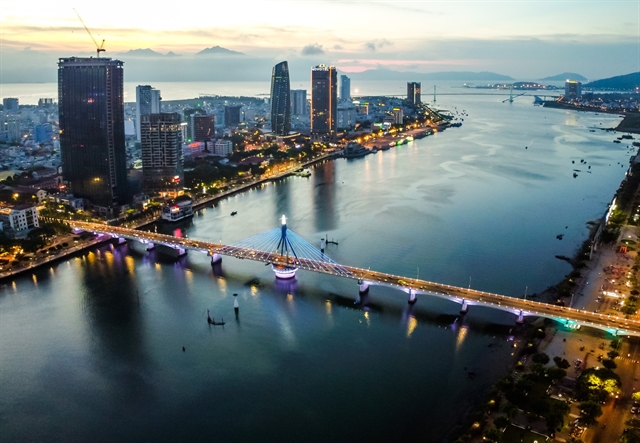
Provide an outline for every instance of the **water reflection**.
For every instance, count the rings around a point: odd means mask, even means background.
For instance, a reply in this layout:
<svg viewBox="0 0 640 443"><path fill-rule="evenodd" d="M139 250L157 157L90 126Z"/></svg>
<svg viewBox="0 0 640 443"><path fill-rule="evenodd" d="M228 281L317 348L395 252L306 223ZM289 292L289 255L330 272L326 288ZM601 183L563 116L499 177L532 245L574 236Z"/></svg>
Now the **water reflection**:
<svg viewBox="0 0 640 443"><path fill-rule="evenodd" d="M322 232L332 230L336 228L337 223L335 211L335 185L335 162L331 161L322 164L315 168L313 176L313 203L315 227L318 232Z"/></svg>
<svg viewBox="0 0 640 443"><path fill-rule="evenodd" d="M112 252L107 249L91 253L83 269L82 282L84 289L83 308L88 329L93 338L91 342L94 358L93 363L105 382L109 384L107 392L118 398L126 404L135 404L146 403L154 398L155 394L153 385L149 380L149 361L147 355L147 346L144 334L144 319L140 316L139 296L135 279L135 273L131 272L127 263L126 248L117 248Z"/></svg>

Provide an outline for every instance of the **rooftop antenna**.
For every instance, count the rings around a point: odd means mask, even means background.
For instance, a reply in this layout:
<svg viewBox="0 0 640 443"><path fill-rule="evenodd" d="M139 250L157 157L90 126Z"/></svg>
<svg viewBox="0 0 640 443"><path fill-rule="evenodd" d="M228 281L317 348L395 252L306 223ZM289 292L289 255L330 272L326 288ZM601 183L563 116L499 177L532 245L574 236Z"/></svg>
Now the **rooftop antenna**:
<svg viewBox="0 0 640 443"><path fill-rule="evenodd" d="M97 57L101 56L100 55L100 52L105 52L104 46L105 40L103 39L101 44L99 46L96 40L76 9L74 7L73 9L74 11L83 25L85 29L93 41L96 47Z"/></svg>

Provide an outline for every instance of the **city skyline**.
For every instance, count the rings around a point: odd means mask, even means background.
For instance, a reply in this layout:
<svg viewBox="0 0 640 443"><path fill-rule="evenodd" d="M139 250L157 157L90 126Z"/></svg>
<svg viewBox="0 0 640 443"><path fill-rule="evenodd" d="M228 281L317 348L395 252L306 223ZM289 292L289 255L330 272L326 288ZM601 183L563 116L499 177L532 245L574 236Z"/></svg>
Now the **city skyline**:
<svg viewBox="0 0 640 443"><path fill-rule="evenodd" d="M292 74L297 77L296 59L308 66L324 63L335 65L341 72L356 73L371 69L423 72L450 71L494 71L517 78L539 78L565 71L578 72L592 79L640 70L638 32L640 4L626 1L580 3L579 9L576 2L511 2L506 9L504 3L479 1L444 3L410 2L370 2L365 9L360 2L319 1L302 3L276 2L287 8L288 14L273 14L273 2L253 3L240 14L205 14L209 8L219 9L219 5L197 5L199 13L209 17L206 25L195 24L192 19L196 4L188 2L182 5L182 13L168 17L165 8L145 9L143 4L127 4L126 15L119 10L79 5L78 10L98 41L106 40L107 55L118 56L130 50L149 48L162 54L171 52L190 58L207 47L220 46L241 53L256 66L273 65L276 59L289 60ZM1 7L2 45L3 55L2 82L19 81L12 77L15 67L29 58L90 54L94 52L93 44L74 12L70 2L49 3L33 1ZM312 24L292 23L289 17L315 17ZM410 15L420 26L398 27ZM229 65L230 75L242 69L237 60ZM144 27L139 26L141 13L145 16Z"/></svg>

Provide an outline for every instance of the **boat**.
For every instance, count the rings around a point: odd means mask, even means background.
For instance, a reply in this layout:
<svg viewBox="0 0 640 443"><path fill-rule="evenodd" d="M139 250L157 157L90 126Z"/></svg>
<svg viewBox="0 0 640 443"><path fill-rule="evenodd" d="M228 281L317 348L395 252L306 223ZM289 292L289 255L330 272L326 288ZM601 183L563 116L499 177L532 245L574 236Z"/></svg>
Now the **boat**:
<svg viewBox="0 0 640 443"><path fill-rule="evenodd" d="M343 151L343 156L346 158L356 158L365 156L371 153L371 151L361 145L357 143L349 143Z"/></svg>
<svg viewBox="0 0 640 443"><path fill-rule="evenodd" d="M311 173L309 169L303 169L296 171L295 174L300 177L310 177L311 175Z"/></svg>
<svg viewBox="0 0 640 443"><path fill-rule="evenodd" d="M234 212L230 212L232 213L229 215L234 216L237 214L237 211L232 211Z"/></svg>
<svg viewBox="0 0 640 443"><path fill-rule="evenodd" d="M185 196L181 196L163 205L161 219L167 222L176 222L193 216L194 215L191 198Z"/></svg>

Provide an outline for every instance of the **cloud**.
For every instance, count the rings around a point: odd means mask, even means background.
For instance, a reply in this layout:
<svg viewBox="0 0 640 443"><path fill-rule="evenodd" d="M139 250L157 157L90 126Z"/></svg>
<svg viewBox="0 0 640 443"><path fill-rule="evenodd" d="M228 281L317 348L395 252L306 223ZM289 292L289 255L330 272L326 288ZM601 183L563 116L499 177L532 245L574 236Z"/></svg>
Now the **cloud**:
<svg viewBox="0 0 640 443"><path fill-rule="evenodd" d="M380 49L386 46L389 46L394 44L388 40L384 39L379 39L381 40L375 40L364 43L364 48L370 52L374 52L378 49Z"/></svg>
<svg viewBox="0 0 640 443"><path fill-rule="evenodd" d="M343 46L339 44L337 44L333 46L334 51L335 50L339 50L343 49Z"/></svg>
<svg viewBox="0 0 640 443"><path fill-rule="evenodd" d="M302 56L306 56L324 54L324 51L321 44L315 43L316 44L311 44L304 46L301 52Z"/></svg>

